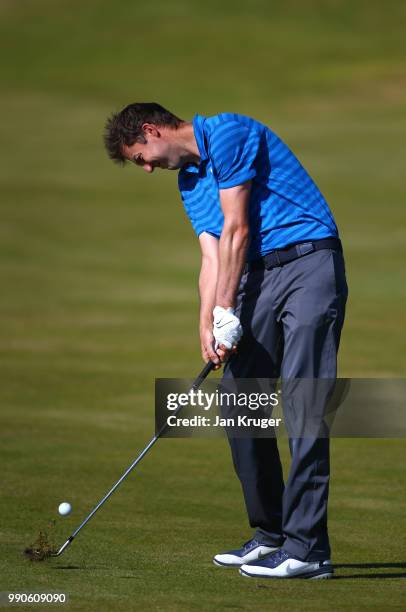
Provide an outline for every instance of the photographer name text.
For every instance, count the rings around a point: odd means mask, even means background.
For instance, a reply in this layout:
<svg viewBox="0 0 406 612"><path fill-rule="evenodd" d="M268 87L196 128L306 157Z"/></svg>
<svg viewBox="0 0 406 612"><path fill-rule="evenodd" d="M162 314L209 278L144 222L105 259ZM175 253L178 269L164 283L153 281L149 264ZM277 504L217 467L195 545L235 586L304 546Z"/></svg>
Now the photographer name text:
<svg viewBox="0 0 406 612"><path fill-rule="evenodd" d="M242 427L252 428L251 427L264 429L272 427L279 427L282 421L282 418L261 418L249 417L245 415L236 417L224 418L217 416L214 419L210 417L197 415L190 418L181 418L174 415L172 415L167 418L167 425L171 427L189 427L193 428L200 427L219 427L223 428Z"/></svg>

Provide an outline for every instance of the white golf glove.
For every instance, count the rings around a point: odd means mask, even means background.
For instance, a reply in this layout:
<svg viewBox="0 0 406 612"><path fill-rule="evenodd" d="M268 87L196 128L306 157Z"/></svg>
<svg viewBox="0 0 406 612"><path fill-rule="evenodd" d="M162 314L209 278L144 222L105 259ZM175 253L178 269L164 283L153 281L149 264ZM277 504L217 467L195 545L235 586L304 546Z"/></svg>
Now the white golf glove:
<svg viewBox="0 0 406 612"><path fill-rule="evenodd" d="M220 344L224 345L227 349L231 349L234 346L236 346L242 335L243 331L239 318L234 314L234 310L231 308L225 309L219 306L216 306L213 311L213 315L214 319L213 324L213 333L215 340L215 349L217 349Z"/></svg>

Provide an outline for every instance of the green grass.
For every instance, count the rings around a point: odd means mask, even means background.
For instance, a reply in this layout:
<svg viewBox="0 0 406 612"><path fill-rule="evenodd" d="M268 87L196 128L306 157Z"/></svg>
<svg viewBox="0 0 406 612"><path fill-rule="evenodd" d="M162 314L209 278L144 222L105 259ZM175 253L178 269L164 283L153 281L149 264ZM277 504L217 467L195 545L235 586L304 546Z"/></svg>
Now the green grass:
<svg viewBox="0 0 406 612"><path fill-rule="evenodd" d="M1 590L67 591L71 610L249 610L405 609L401 590L406 579L404 440L333 440L330 531L338 579L326 583L250 581L211 565L212 554L239 543L249 534L240 491L224 440L163 440L59 560L37 565L26 563L20 552L55 515L60 500L73 503L72 516L57 519L55 538L61 544L152 436L154 377L193 377L201 366L198 347L196 292L199 252L177 194L176 174L156 173L150 178L134 167L122 171L108 162L100 141L106 115L132 100L158 100L185 118L227 110L245 113L265 121L288 142L317 181L334 211L345 247L350 296L340 355L342 376L404 377L406 219L403 162L405 157L406 103L404 23L405 5L399 1L378 2L313 0L196 2L150 3L98 0L0 2L1 126L0 174L1 194L0 255L1 290L0 380L2 487L0 502ZM287 447L282 440L284 467L288 469Z"/></svg>

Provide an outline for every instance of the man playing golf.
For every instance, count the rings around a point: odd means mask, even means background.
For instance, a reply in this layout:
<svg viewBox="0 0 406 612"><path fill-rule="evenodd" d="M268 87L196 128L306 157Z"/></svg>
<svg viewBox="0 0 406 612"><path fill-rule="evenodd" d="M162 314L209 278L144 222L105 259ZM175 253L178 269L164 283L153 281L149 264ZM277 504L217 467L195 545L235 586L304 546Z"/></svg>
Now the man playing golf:
<svg viewBox="0 0 406 612"><path fill-rule="evenodd" d="M347 289L343 256L337 228L327 203L314 182L284 142L266 126L246 116L225 112L208 118L196 114L192 122L183 121L156 103L136 103L107 119L105 143L109 156L118 163L133 162L150 174L157 168L179 171L179 188L185 208L200 242L202 261L199 281L201 349L204 361L225 362L223 381L241 378L335 379L340 335L344 320ZM329 481L329 438L316 436L290 437L291 464L288 481L284 484L276 438L229 438L234 465L242 486L250 524L255 530L253 537L240 548L215 555L214 562L221 566L238 567L244 576L285 578L290 577L327 578L333 574L327 526L327 508ZM293 408L300 413L300 398Z"/></svg>

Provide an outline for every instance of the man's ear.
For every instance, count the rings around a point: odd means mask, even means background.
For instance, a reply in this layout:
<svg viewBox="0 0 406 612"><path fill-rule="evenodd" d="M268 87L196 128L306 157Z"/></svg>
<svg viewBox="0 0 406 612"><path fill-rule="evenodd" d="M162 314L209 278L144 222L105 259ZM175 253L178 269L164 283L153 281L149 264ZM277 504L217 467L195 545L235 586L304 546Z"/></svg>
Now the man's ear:
<svg viewBox="0 0 406 612"><path fill-rule="evenodd" d="M151 123L145 123L141 126L145 136L149 135L151 136L160 137L160 132L157 126Z"/></svg>

